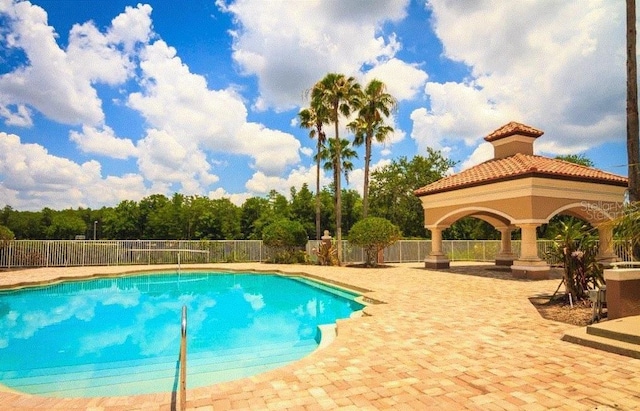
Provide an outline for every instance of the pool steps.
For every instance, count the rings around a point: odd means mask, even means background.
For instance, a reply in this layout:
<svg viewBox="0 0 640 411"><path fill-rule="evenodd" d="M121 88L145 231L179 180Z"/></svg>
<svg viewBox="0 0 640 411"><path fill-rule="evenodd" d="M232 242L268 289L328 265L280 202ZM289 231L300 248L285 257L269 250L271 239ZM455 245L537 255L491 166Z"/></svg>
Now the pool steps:
<svg viewBox="0 0 640 411"><path fill-rule="evenodd" d="M130 395L132 391L140 394L158 392L159 385L167 388L162 390L169 392L177 389L177 364L178 354L174 357L159 357L153 359L111 362L30 370L27 377L13 379L8 372L3 378L3 384L24 392L38 395L60 397L83 396L109 396ZM303 341L293 346L284 347L280 344L264 345L217 351L215 355L209 353L190 353L188 359L188 389L233 380L280 367L311 353L317 348L317 342L313 339Z"/></svg>

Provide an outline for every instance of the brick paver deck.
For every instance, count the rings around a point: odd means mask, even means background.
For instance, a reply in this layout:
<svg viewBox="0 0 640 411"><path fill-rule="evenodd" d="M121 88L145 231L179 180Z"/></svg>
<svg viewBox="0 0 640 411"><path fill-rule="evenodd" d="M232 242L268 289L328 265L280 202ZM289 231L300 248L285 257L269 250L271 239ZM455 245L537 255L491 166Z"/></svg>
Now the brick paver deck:
<svg viewBox="0 0 640 411"><path fill-rule="evenodd" d="M633 359L561 341L562 333L573 326L542 319L527 297L555 291L557 280L535 282L511 279L509 274L490 271L484 266L438 272L426 270L418 263L381 269L338 268L252 264L219 264L206 267L293 272L302 272L372 290L367 296L387 303L368 306L363 317L339 321L336 339L330 346L283 368L241 380L189 390L187 405L190 410L223 410L234 409L267 410L449 410L466 409L489 410L640 410L640 360ZM3 410L32 409L151 410L174 410L171 393L128 397L56 399L0 391L0 406ZM52 278L162 268L146 267L118 267L52 268L0 273L0 285L39 281Z"/></svg>

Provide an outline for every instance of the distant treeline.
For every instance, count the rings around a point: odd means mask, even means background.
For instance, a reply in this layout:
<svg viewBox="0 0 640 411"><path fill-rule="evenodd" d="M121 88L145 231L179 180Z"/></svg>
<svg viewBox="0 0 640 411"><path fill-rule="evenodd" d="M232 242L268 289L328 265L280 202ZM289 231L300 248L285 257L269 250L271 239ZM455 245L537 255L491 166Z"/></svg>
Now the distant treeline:
<svg viewBox="0 0 640 411"><path fill-rule="evenodd" d="M0 212L0 224L12 231L16 239L75 239L82 235L87 239L183 239L187 240L210 239L262 239L262 229L275 220L284 218L300 222L306 229L310 239L315 239L315 195L306 184L299 188L291 188L288 197L272 190L266 197L250 197L239 207L227 199L212 199L200 196L187 196L177 193L170 197L160 194L151 195L139 201L124 200L116 206L97 209L84 208L60 210L20 211L6 205ZM371 173L369 215L386 218L399 227L405 238L428 238L428 233L423 224L423 211L419 199L413 195L413 190L440 179L454 164L438 152L429 150L427 157L416 156L410 160L402 157ZM500 235L488 224L476 219L462 219L445 232L445 239L498 239ZM342 190L342 229L345 236L362 215L362 198L356 190ZM335 208L333 186L327 186L320 191L322 229L335 233Z"/></svg>

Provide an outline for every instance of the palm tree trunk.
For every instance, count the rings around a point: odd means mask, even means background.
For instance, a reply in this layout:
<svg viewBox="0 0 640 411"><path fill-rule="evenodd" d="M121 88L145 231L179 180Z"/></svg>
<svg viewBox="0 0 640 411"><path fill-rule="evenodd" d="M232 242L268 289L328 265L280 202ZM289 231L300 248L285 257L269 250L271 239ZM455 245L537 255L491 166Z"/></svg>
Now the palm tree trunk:
<svg viewBox="0 0 640 411"><path fill-rule="evenodd" d="M364 174L363 197L363 218L367 218L368 214L369 185L369 172L371 153L372 136L367 135L365 142L365 155Z"/></svg>
<svg viewBox="0 0 640 411"><path fill-rule="evenodd" d="M637 82L636 41L636 7L635 0L626 0L626 22L627 28L626 32L627 50L627 140L629 201L634 202L640 200L640 169L639 165L640 161L638 106L637 95L638 95Z"/></svg>
<svg viewBox="0 0 640 411"><path fill-rule="evenodd" d="M336 206L335 204L336 222L336 234L338 261L340 264L342 257L342 229L341 225L342 221L341 198L341 165L340 156L341 152L340 150L341 146L339 136L338 114L337 107L335 109L335 137L336 141L335 148L336 152L335 155L337 159L335 162L334 170L335 180L335 198Z"/></svg>
<svg viewBox="0 0 640 411"><path fill-rule="evenodd" d="M320 157L320 153L321 145L320 136L318 136L317 158L316 187L316 197L315 201L316 209L316 240L321 240L321 214L320 191L320 164L321 162Z"/></svg>

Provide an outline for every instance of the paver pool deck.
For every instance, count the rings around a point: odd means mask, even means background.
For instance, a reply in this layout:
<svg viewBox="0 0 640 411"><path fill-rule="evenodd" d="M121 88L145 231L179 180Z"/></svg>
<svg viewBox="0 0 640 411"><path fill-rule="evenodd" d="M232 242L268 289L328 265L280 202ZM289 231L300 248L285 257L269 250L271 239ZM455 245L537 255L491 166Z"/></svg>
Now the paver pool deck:
<svg viewBox="0 0 640 411"><path fill-rule="evenodd" d="M342 268L256 264L213 264L187 267L303 273L370 290L366 296L386 303L368 306L363 317L338 321L336 338L329 346L285 367L241 380L188 390L187 407L191 410L381 410L385 409L402 410L640 410L640 360L560 341L563 334L574 326L543 319L527 298L554 292L559 280L529 281L512 279L509 273L492 270L493 266L453 267L448 271L425 270L419 262L378 269ZM64 399L40 397L10 392L0 392L0 408L4 410L44 409L128 410L176 410L175 398L169 393L125 397L77 398ZM55 278L176 268L172 266L130 266L122 267L44 268L0 273L0 285L45 281Z"/></svg>

